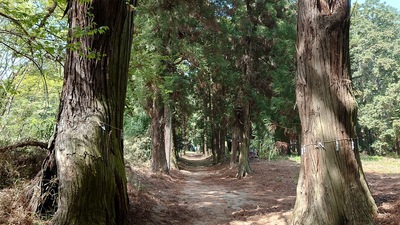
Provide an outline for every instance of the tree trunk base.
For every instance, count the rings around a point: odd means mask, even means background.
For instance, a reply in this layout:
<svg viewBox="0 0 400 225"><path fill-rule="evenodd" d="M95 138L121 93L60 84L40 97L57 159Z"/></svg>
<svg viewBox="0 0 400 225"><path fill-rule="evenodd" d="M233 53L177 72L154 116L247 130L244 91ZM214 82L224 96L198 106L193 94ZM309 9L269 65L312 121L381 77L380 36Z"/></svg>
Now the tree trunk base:
<svg viewBox="0 0 400 225"><path fill-rule="evenodd" d="M245 166L239 166L238 169L238 173L236 175L237 178L240 179L252 174L252 170L251 170L249 165Z"/></svg>
<svg viewBox="0 0 400 225"><path fill-rule="evenodd" d="M44 161L42 166L42 170L38 174L36 179L35 177L36 182L31 199L29 204L29 208L36 213L42 218L46 218L47 219L53 216L57 210L57 203L59 183L57 177L57 168L54 156L53 149L48 155Z"/></svg>

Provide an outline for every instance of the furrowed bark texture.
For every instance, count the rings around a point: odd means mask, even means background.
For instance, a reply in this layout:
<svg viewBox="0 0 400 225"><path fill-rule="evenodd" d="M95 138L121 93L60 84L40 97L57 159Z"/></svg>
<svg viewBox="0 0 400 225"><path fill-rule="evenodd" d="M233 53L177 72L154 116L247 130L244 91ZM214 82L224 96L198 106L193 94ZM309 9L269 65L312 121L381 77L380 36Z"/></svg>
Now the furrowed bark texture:
<svg viewBox="0 0 400 225"><path fill-rule="evenodd" d="M243 109L242 124L240 124L240 136L241 134L240 140L241 140L239 149L240 153L239 156L238 169L237 178L242 178L246 176L247 175L252 173L250 166L248 157L249 153L250 143L251 130L250 111L250 106L248 101L247 99L243 101Z"/></svg>
<svg viewBox="0 0 400 225"><path fill-rule="evenodd" d="M351 90L349 54L349 24L350 0L299 0L298 6L297 69L297 86L296 95L302 127L302 147L304 152L302 156L301 167L297 189L297 195L292 224L299 224L303 225L312 224L364 224L372 224L372 218L377 209L366 182L359 157L355 127L356 126L357 106Z"/></svg>
<svg viewBox="0 0 400 225"><path fill-rule="evenodd" d="M151 84L151 88L153 95L151 99L149 99L149 114L151 118L151 128L152 150L152 171L154 172L169 173L169 169L167 163L165 145L165 130L164 105L161 94L160 90L155 83Z"/></svg>
<svg viewBox="0 0 400 225"><path fill-rule="evenodd" d="M232 168L238 164L237 159L238 161L238 155L240 143L240 131L239 122L237 118L234 118L235 121L232 130L232 138L231 155L230 164L231 168Z"/></svg>
<svg viewBox="0 0 400 225"><path fill-rule="evenodd" d="M48 161L53 162L54 155L56 166L44 166L44 178L56 167L57 170L52 179L57 181L58 186L57 195L56 212L52 220L53 224L108 224L115 225L126 224L128 204L125 170L123 156L123 114L124 110L128 69L133 30L133 19L132 6L136 3L123 0L114 1L100 0L85 1L77 0L70 0L69 23L69 41L70 47L67 52L64 75L64 81L54 142L52 144L53 150L49 157ZM98 33L92 34L86 33L97 29L102 26L108 27L105 33ZM47 199L42 200L37 211L43 213L42 208L50 209L49 203L43 204ZM45 187L49 183L47 179L42 179L42 197L44 197Z"/></svg>

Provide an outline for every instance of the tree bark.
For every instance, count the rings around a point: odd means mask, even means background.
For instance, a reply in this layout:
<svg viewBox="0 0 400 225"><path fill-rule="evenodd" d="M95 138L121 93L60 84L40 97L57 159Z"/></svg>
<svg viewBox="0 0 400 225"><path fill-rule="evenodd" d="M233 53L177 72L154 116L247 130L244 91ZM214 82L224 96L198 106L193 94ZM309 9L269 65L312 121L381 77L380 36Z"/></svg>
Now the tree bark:
<svg viewBox="0 0 400 225"><path fill-rule="evenodd" d="M238 155L240 143L240 128L237 120L236 118L233 126L232 135L231 158L230 161L231 168L232 168L238 164L237 159L238 161Z"/></svg>
<svg viewBox="0 0 400 225"><path fill-rule="evenodd" d="M250 106L248 101L244 99L243 104L243 114L240 126L240 141L241 139L240 147L240 151L237 176L238 178L242 178L246 176L247 175L252 173L249 162L248 157L249 153L251 129L250 112Z"/></svg>
<svg viewBox="0 0 400 225"><path fill-rule="evenodd" d="M56 211L52 220L53 224L126 224L127 219L128 199L127 195L125 169L123 157L123 116L125 101L128 70L133 30L133 16L132 9L136 2L96 0L89 1L70 0L68 5L69 9L69 43L64 72L64 81L54 139L50 143L51 152L45 162L42 175L40 199L36 211L43 214L51 213ZM95 32L91 34L87 30L96 30L103 25L107 27L104 33Z"/></svg>
<svg viewBox="0 0 400 225"><path fill-rule="evenodd" d="M357 106L351 89L349 53L349 36L350 0L299 0L298 5L297 69L296 90L296 95L302 127L302 153L301 166L297 190L297 196L292 223L304 225L311 224L372 224L372 218L377 209L366 182L361 165L358 149L356 133L356 127Z"/></svg>
<svg viewBox="0 0 400 225"><path fill-rule="evenodd" d="M218 164L217 149L217 142L218 144L217 137L217 133L216 131L217 127L213 122L211 125L211 152L213 160L213 164L215 165ZM210 120L213 121L213 119Z"/></svg>
<svg viewBox="0 0 400 225"><path fill-rule="evenodd" d="M151 99L150 115L151 119L151 128L152 150L152 171L155 172L168 173L169 171L166 158L165 141L164 139L165 135L165 130L164 132L165 125L164 110L164 106L160 90L154 82L151 86L152 87L153 95Z"/></svg>
<svg viewBox="0 0 400 225"><path fill-rule="evenodd" d="M220 159L219 161L220 163L224 163L226 158L226 144L225 146L226 138L226 132L225 128L226 126L224 122L220 125L222 127L219 130L219 143L218 154Z"/></svg>
<svg viewBox="0 0 400 225"><path fill-rule="evenodd" d="M173 136L173 131L172 125L173 127L171 111L169 106L167 104L164 108L164 116L165 122L164 127L164 139L165 145L164 143L165 149L166 161L168 169L169 170L173 169L177 169L177 162L175 154Z"/></svg>

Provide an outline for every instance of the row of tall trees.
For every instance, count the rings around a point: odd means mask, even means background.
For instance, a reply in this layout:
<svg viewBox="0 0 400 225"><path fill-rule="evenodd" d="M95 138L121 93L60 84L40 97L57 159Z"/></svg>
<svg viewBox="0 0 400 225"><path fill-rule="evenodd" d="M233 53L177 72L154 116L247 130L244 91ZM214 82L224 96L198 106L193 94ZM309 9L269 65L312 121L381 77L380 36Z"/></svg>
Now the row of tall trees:
<svg viewBox="0 0 400 225"><path fill-rule="evenodd" d="M152 163L154 171L167 171L174 159L178 156L177 152L190 143L197 146L206 154L210 149L215 163L224 162L227 151L226 141L232 142L232 163L239 161L238 177L242 177L251 172L247 158L250 147L250 139L256 135L253 127L257 127L260 134L267 133L266 127L273 118L268 110L271 106L280 107L280 111L287 111L293 115L294 93L293 88L294 72L295 4L285 1L276 2L264 1L199 1L195 2L179 1L170 2L148 1L138 6L137 27L134 43L135 59L133 68L135 80L144 86L136 88L141 90L138 94L147 98L147 103L141 102L151 119L152 151ZM299 124L280 124L276 119L275 124L287 131L294 131ZM273 79L283 79L287 84L273 86ZM166 142L172 143L173 148L166 148ZM289 132L282 132L282 139ZM172 141L165 141L172 136Z"/></svg>
<svg viewBox="0 0 400 225"><path fill-rule="evenodd" d="M397 101L398 65L398 48L380 42L381 32L374 33L375 45L363 39L366 33L377 24L387 24L387 28L396 27L397 12L390 8L368 12L379 2L370 0L355 10L360 22L351 44L355 51L348 55L349 23L350 14L348 1L320 1L316 4L299 0L297 40L297 106L300 112L301 131L294 107L295 7L294 2L259 0L233 1L147 1L137 6L135 1L110 2L101 0L86 1L71 0L66 4L55 0L32 3L1 1L1 47L4 51L0 94L5 97L0 106L1 114L10 114L14 97L19 95L20 76L27 72L32 77L52 85L56 83L47 82L49 74L54 74L60 66L64 66L64 82L54 131L48 127L41 134L43 139L53 134L47 148L49 153L43 166L38 192L34 194L32 205L35 211L43 215L54 214L53 221L57 224L124 224L128 207L123 156L123 119L126 106L126 117L139 115L129 110L144 110L150 119L153 170L167 173L178 155L178 151L191 143L198 145L205 154L210 149L216 163L224 161L226 153L225 143L228 136L232 141L232 163L237 161L235 152L239 152L238 178L251 172L247 158L253 136L261 143L270 131L274 131L274 138L289 141L297 138L304 153L298 188L298 196L294 213L294 223L301 224L330 221L335 224L357 221L363 224L371 223L371 215L375 208L364 179L356 145L351 143L356 140L356 108L350 83L350 57L355 59L354 76L374 76L370 83L361 78L358 84L363 101L361 111L376 107L380 109L373 122L366 119L360 119L364 137L398 146L398 106L389 104ZM59 20L63 11L68 20L68 39L65 34L66 20ZM131 92L127 93L129 70L132 74L130 87ZM359 48L369 50L367 56L361 57ZM136 13L136 29L133 33L133 12ZM385 125L391 130L379 137ZM391 36L395 43L398 32L393 32ZM65 62L63 44L67 41ZM379 54L386 59L375 60ZM127 66L132 55L132 67ZM377 119L386 121L377 125ZM125 103L126 94L131 102ZM381 77L382 73L393 75ZM45 94L46 99L55 98ZM340 142L338 151L336 141ZM50 115L40 114L46 118Z"/></svg>

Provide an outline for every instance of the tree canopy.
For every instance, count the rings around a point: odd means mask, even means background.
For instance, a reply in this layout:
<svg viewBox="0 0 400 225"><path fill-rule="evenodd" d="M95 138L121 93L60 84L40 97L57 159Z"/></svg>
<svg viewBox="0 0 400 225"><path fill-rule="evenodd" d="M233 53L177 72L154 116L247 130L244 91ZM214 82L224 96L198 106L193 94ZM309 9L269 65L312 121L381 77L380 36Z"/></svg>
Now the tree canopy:
<svg viewBox="0 0 400 225"><path fill-rule="evenodd" d="M359 131L363 148L371 154L384 154L390 152L395 152L399 153L399 120L400 116L399 105L400 59L400 14L398 10L385 4L377 0L368 0L361 4L355 4L353 10L351 33L350 50L352 66L353 80L356 95L359 105Z"/></svg>
<svg viewBox="0 0 400 225"><path fill-rule="evenodd" d="M248 1L242 2L230 1L194 2L180 1L159 3L147 0L137 7L136 23L132 59L125 124L127 139L146 134L149 121L146 109L146 99L152 95L148 88L150 81L159 86L164 103L170 107L175 118L177 137L176 142L190 142L194 145L203 145L205 135L211 142L212 123L216 118L222 127L233 126L228 122L233 115L240 83L245 85L246 98L251 99L251 112L252 132L255 137L250 146L259 150L259 154L265 154L275 140L295 143L298 133L299 121L294 101L294 79L295 4L291 2ZM64 15L65 1L8 1L2 0L0 15L1 24L0 46L2 50L0 104L2 115L1 130L15 134L1 138L3 145L22 139L46 140L51 134L60 91L62 69L66 43L67 24ZM359 132L361 148L371 154L382 154L398 150L399 110L397 106L399 84L399 11L377 0L369 0L362 4L355 4L352 10L350 49L355 94L359 105ZM243 63L246 56L245 41L252 40L257 60L254 76L249 83L243 82ZM210 96L216 99L211 105ZM228 141L233 136L227 132Z"/></svg>

